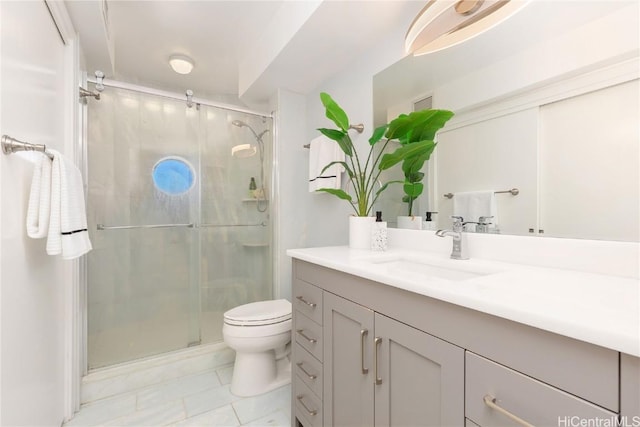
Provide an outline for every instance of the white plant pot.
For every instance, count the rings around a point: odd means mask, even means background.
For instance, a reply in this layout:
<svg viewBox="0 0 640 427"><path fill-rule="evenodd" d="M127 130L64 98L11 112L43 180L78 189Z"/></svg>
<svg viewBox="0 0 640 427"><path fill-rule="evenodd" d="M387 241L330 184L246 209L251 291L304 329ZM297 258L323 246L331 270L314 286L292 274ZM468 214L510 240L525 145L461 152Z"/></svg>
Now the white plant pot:
<svg viewBox="0 0 640 427"><path fill-rule="evenodd" d="M349 247L353 249L371 249L371 226L375 221L375 217L369 217L349 216Z"/></svg>
<svg viewBox="0 0 640 427"><path fill-rule="evenodd" d="M397 216L397 227L402 229L406 229L421 230L422 228L422 222L423 220L421 216Z"/></svg>

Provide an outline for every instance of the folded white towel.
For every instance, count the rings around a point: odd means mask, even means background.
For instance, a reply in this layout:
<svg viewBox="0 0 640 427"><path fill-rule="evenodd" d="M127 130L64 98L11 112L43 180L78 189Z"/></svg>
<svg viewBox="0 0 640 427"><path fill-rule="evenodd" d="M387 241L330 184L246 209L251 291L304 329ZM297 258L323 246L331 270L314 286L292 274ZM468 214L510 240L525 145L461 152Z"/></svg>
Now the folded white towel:
<svg viewBox="0 0 640 427"><path fill-rule="evenodd" d="M326 171L322 172L323 168L333 161L344 161L345 157L344 153L336 142L322 135L311 141L309 152L309 191L313 192L321 188L341 189L341 175L344 169L341 165L335 164L328 168Z"/></svg>
<svg viewBox="0 0 640 427"><path fill-rule="evenodd" d="M495 195L495 191L491 190L485 191L454 193L453 202L454 202L453 211L453 215L463 217L465 222L469 221L478 222L480 216L488 217L494 216L487 221L492 223L488 228L495 228L498 223L498 215ZM475 231L475 224L468 224L466 230Z"/></svg>
<svg viewBox="0 0 640 427"><path fill-rule="evenodd" d="M31 185L26 222L27 235L32 238L42 238L47 235L49 226L51 202L51 175L52 161L48 156L41 155L38 160L35 167Z"/></svg>
<svg viewBox="0 0 640 427"><path fill-rule="evenodd" d="M50 220L46 250L49 255L56 255L61 254L62 259L73 259L79 257L92 249L88 234L85 207L83 184L80 171L74 164L66 159L58 152L54 150L49 150L54 156L51 171L51 205Z"/></svg>

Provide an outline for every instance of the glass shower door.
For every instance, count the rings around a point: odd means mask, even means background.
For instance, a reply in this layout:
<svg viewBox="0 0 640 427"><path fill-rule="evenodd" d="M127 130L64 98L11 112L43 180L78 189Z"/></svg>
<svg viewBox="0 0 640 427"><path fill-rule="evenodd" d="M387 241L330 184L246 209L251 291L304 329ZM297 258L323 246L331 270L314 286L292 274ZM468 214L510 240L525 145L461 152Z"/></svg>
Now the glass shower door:
<svg viewBox="0 0 640 427"><path fill-rule="evenodd" d="M111 87L102 92L101 101L88 104L88 222L94 250L88 254L87 270L88 368L95 369L201 344L222 341L223 312L239 305L272 298L272 252L270 205L272 162L272 119L195 104L190 108L182 101ZM232 147L245 147L238 151L232 156ZM253 178L255 190L248 189Z"/></svg>
<svg viewBox="0 0 640 427"><path fill-rule="evenodd" d="M201 258L200 262L201 298L201 331L202 343L222 341L223 312L242 304L272 298L272 247L269 191L271 184L272 120L217 108L203 106L201 111L203 124L203 137L201 147L201 203L200 236ZM232 151L233 147L245 149L244 156L233 156ZM252 177L256 184L256 191L249 190Z"/></svg>
<svg viewBox="0 0 640 427"><path fill-rule="evenodd" d="M88 368L93 369L178 349L200 343L199 301L198 235L196 225L199 214L199 183L200 117L196 108L189 108L182 102L126 90L110 89L103 92L100 102L90 104L88 115L88 222L94 249L88 256L87 310L88 314Z"/></svg>

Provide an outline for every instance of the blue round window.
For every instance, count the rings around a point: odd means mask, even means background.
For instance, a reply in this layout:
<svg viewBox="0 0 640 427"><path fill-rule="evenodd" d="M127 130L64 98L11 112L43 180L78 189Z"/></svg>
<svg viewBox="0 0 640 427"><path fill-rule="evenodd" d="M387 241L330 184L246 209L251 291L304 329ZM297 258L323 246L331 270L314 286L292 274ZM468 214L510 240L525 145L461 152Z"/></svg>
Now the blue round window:
<svg viewBox="0 0 640 427"><path fill-rule="evenodd" d="M157 162L153 168L152 175L155 186L161 191L170 195L179 195L185 193L191 189L195 183L195 172L193 166L185 159L178 157L165 157Z"/></svg>

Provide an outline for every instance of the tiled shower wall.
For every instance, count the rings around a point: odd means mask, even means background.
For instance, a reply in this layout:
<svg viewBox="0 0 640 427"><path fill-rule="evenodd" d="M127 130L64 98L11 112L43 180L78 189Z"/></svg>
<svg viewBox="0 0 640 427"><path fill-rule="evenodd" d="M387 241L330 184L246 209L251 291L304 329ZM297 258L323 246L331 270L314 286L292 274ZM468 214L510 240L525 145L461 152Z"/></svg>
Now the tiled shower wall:
<svg viewBox="0 0 640 427"><path fill-rule="evenodd" d="M131 91L109 88L102 93L102 100L88 105L88 220L94 250L88 256L88 357L90 369L116 364L197 344L222 341L222 312L240 304L270 298L272 294L271 218L269 203L260 202L260 208L268 207L265 212L258 212L256 200L251 200L248 189L250 178L254 176L260 187L260 156L237 158L231 156L231 146L257 142L250 130L230 125L233 120L241 120L249 124L259 133L272 127L271 119L204 106L188 108L184 102ZM157 189L151 178L155 163L169 155L183 158L192 165L196 175L195 186L183 195L167 195ZM264 136L265 186L269 195L271 169L271 131ZM167 224L195 224L195 227L145 228L97 230L97 223L107 227Z"/></svg>

